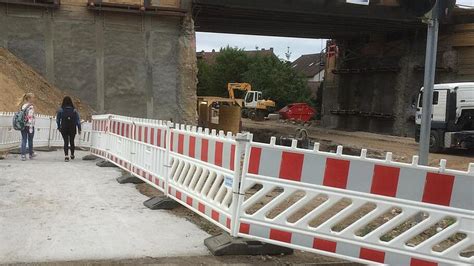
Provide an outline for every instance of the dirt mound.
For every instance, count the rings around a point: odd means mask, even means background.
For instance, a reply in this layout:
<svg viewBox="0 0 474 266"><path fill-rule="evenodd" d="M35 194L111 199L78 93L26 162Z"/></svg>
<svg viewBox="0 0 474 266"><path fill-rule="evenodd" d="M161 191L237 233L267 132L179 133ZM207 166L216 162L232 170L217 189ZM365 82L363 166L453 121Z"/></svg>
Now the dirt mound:
<svg viewBox="0 0 474 266"><path fill-rule="evenodd" d="M34 93L36 97L36 112L49 115L55 115L57 110L61 103L64 96L69 94L59 89L48 83L46 79L36 72L28 65L5 49L0 48L0 111L7 112L14 112L18 110L18 102L25 93L30 92ZM82 102L78 98L71 95L73 99L74 103L81 114L81 119L89 119L93 111L91 107Z"/></svg>

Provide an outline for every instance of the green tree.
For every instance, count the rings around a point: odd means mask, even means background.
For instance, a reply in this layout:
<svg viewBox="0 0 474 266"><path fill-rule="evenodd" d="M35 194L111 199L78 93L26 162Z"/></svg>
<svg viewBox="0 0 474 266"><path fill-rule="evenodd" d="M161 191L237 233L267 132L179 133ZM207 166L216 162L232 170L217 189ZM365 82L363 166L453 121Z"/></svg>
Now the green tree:
<svg viewBox="0 0 474 266"><path fill-rule="evenodd" d="M203 61L197 64L199 68L198 81L198 95L203 96L213 96L228 97L227 84L231 82L242 82L242 74L248 70L249 63L249 59L244 50L227 46L226 48L222 48L215 60L214 64L210 65Z"/></svg>
<svg viewBox="0 0 474 266"><path fill-rule="evenodd" d="M258 90L263 92L265 98L268 98L274 100L280 109L290 103L299 102L309 102L310 94L308 89L306 80L303 76L292 69L290 64L282 61L275 57L268 57L258 56L253 58L247 71L243 75L243 80L251 84L254 90Z"/></svg>
<svg viewBox="0 0 474 266"><path fill-rule="evenodd" d="M211 65L201 59L198 63L198 96L209 96L228 97L227 84L234 82L249 82L254 90L262 91L265 98L274 100L279 108L294 102L309 102L310 95L305 78L294 70L288 62L284 62L273 56L260 56L250 57L241 49L229 47L221 49L219 55L215 58L215 62ZM243 92L236 92L236 97L243 97Z"/></svg>

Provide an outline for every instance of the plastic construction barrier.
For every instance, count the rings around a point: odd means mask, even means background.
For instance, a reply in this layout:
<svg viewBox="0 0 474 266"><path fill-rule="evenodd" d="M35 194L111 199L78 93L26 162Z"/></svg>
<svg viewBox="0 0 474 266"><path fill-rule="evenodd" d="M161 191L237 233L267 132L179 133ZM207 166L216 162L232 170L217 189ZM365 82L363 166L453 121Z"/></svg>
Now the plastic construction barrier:
<svg viewBox="0 0 474 266"><path fill-rule="evenodd" d="M38 114L37 113L35 123L35 130L34 147L44 147L63 146L63 141L61 135L56 125L56 119L55 117ZM20 147L21 142L21 133L13 129L12 124L14 113L0 113L0 151L7 150ZM92 135L92 124L89 122L83 122L81 135L76 135L76 146L81 147L90 147Z"/></svg>
<svg viewBox="0 0 474 266"><path fill-rule="evenodd" d="M412 164L394 162L389 152L384 160L367 158L367 151L363 149L360 156L343 155L343 147L338 147L336 153L320 152L318 143L313 150L298 149L296 139L290 147L276 146L274 137L269 144L253 142L251 134L240 134L236 136L194 127L153 120L106 115L94 117L92 125L92 152L109 160L152 185L183 205L236 237L245 237L297 249L369 264L414 265L474 265L474 162L466 172L446 169L446 161L442 160L438 168L418 165L418 158L414 156Z"/></svg>
<svg viewBox="0 0 474 266"><path fill-rule="evenodd" d="M176 200L201 215L228 232L232 230L232 219L237 195L233 193L234 184L239 185L233 180L240 178L235 169L240 167L240 160L236 160L240 151L237 147L238 145L231 133L225 135L222 131L218 133L214 130L205 129L181 125L176 125L175 129L171 129L170 150L170 160L171 170L169 178L169 195ZM239 190L236 185L235 191Z"/></svg>
<svg viewBox="0 0 474 266"><path fill-rule="evenodd" d="M369 159L363 149L361 156L342 155L342 147L338 147L337 153L319 152L317 144L313 151L298 149L293 141L293 147L276 146L273 138L271 144L251 143L246 156L240 194L245 195L239 207L239 235L299 249L366 263L371 262L402 265L473 264L474 258L462 252L474 246L474 168L472 163L468 172L446 170L444 160L439 168L419 166L415 156L412 165L392 162L390 152L385 160Z"/></svg>

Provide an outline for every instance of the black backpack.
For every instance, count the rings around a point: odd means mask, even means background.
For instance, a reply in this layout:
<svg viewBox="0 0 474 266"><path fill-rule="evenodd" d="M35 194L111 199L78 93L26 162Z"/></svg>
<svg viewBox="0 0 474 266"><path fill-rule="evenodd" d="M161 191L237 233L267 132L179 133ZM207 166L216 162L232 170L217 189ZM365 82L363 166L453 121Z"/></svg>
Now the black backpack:
<svg viewBox="0 0 474 266"><path fill-rule="evenodd" d="M76 114L75 109L74 109L70 107L67 107L63 109L61 124L61 129L63 130L70 131L74 131L76 126Z"/></svg>

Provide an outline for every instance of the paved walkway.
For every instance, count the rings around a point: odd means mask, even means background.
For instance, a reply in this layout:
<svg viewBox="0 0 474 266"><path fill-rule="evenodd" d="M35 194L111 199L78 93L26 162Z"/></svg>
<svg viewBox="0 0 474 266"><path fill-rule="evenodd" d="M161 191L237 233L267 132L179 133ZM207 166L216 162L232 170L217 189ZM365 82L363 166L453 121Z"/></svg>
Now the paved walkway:
<svg viewBox="0 0 474 266"><path fill-rule="evenodd" d="M0 160L0 263L90 260L127 259L150 257L188 256L207 255L207 251L202 242L208 235L193 224L164 211L152 211L145 208L142 203L147 198L139 193L132 185L119 185L114 179L120 175L118 168L97 168L94 162L78 160L67 163L63 162L62 152L42 153L33 161L21 162L16 155L10 155L4 160ZM79 153L77 157L81 158L87 153Z"/></svg>

